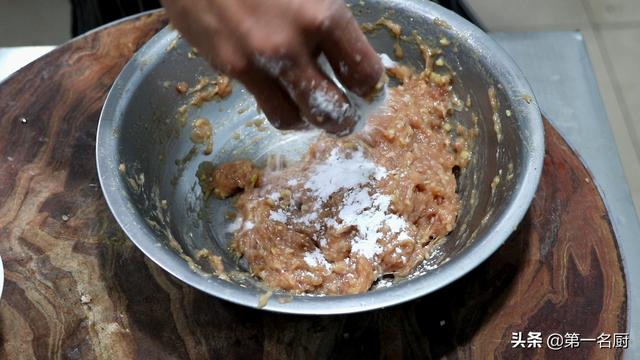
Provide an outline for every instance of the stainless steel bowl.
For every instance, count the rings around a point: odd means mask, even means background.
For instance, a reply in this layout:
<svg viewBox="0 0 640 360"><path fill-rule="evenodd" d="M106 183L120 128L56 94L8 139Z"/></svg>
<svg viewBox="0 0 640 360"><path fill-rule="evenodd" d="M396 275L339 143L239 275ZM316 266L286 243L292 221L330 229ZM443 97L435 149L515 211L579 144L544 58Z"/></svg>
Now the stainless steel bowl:
<svg viewBox="0 0 640 360"><path fill-rule="evenodd" d="M257 116L253 99L239 84L234 84L233 95L221 102L210 102L188 114L190 119L201 116L211 119L215 129L213 156L204 156L200 150L188 161L182 161L191 149L190 128L178 128L175 113L185 100L175 92L175 83L185 81L194 84L198 76L215 75L202 59L188 56L191 50L185 42L177 39L176 32L167 28L160 32L143 47L125 67L110 91L100 119L97 143L98 170L103 192L116 219L130 238L148 257L177 278L207 293L232 302L256 308L264 291L256 280L249 276L229 282L210 275L206 262L192 260L198 249L206 248L223 257L225 268L242 272L226 248L231 235L224 232L224 214L230 203L216 200L203 201L195 175L199 163L205 160L221 162L239 158L262 160L268 152L280 152L292 157L302 154L314 133L280 133L272 128L262 131L246 124ZM405 35L415 31L431 44L443 48L445 59L455 73L455 90L462 100L471 98L471 110L455 112L455 119L467 126L471 125L471 111L479 116L479 135L473 144L473 162L459 177L459 191L464 203L456 229L436 246L431 257L409 278L387 287L352 296L297 296L275 293L263 308L272 311L306 314L331 314L356 312L385 307L407 301L434 291L461 277L482 262L501 246L522 219L534 195L541 172L544 149L541 117L529 85L510 57L482 31L455 14L428 1L367 0L351 2L352 9L359 22L372 22L384 15L403 26ZM392 54L394 41L386 30L370 34L370 41L379 52ZM498 140L488 95L489 86L496 87L503 139ZM420 69L423 60L414 46L406 45L404 61ZM451 42L444 48L438 42L444 36ZM248 106L252 109L241 114L238 110ZM237 131L243 135L239 139L232 134ZM169 206L165 209L161 200L166 200Z"/></svg>

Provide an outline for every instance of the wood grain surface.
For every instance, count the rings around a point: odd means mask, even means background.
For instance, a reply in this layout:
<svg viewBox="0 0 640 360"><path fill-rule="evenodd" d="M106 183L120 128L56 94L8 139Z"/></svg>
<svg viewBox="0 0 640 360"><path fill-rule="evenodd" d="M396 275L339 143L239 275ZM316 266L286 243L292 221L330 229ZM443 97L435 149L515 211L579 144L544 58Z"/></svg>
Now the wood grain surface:
<svg viewBox="0 0 640 360"><path fill-rule="evenodd" d="M163 359L178 358L205 359L230 358L443 358L618 358L621 350L602 350L594 343L584 343L578 348L553 351L546 349L511 349L511 332L576 333L589 338L626 330L626 288L618 249L603 202L582 163L547 121L546 126L547 150L542 178L535 200L517 231L491 258L462 279L436 293L402 305L378 311L344 316L305 317L275 314L237 306L206 295L173 278L150 261L127 239L109 212L98 184L94 156L97 121L107 90L132 53L167 22L161 12L118 23L68 43L25 68L0 85L0 252L5 264L5 286L0 303L0 357L4 359L39 358Z"/></svg>

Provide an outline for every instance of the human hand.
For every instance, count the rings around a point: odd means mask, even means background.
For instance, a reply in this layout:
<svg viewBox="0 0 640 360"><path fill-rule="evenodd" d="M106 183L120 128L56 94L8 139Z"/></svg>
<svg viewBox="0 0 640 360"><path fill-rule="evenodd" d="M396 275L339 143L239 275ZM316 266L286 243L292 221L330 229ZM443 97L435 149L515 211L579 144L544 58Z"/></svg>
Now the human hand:
<svg viewBox="0 0 640 360"><path fill-rule="evenodd" d="M384 71L381 61L365 37L343 0L161 0L172 22L190 44L198 50L212 66L242 82L253 95L271 123L279 129L295 129L304 127L308 123L335 134L346 134L356 125L355 115L346 97L325 74L320 68L317 61L319 55L324 52L341 84L361 97L367 97L375 92Z"/></svg>

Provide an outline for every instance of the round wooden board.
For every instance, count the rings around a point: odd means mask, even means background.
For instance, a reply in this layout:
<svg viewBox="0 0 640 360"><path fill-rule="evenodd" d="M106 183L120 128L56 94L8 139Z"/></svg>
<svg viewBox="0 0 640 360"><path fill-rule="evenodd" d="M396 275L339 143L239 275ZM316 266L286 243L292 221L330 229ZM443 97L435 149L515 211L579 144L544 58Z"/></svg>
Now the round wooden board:
<svg viewBox="0 0 640 360"><path fill-rule="evenodd" d="M127 239L114 220L102 196L95 167L95 136L100 110L112 82L134 51L168 22L161 12L122 21L71 41L23 69L0 85L0 253L5 263L5 287L0 304L1 358L136 358L153 359L176 358L340 358L353 357L480 358L620 358L620 349L601 349L593 342L560 351L547 349L512 349L511 332L541 331L543 338L552 333L578 333L583 339L626 330L626 292L624 272L615 239L604 204L585 167L554 129L545 121L547 148L543 174L536 198L517 231L496 254L467 276L432 295L392 308L355 315L308 317L275 314L230 304L200 292L176 280L150 261Z"/></svg>

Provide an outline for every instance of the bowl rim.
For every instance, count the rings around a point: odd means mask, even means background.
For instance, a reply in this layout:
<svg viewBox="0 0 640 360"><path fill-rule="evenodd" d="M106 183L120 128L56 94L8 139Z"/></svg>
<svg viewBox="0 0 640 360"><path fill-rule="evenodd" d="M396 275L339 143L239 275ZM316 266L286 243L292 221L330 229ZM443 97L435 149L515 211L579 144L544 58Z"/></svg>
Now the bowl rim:
<svg viewBox="0 0 640 360"><path fill-rule="evenodd" d="M368 0L373 3L384 2L386 6L401 7L430 19L438 18L447 22L455 33L466 40L469 46L484 57L499 65L496 69L500 80L510 85L503 90L510 96L528 94L533 101L516 101L511 112L524 119L528 154L524 163L522 181L517 185L511 198L495 222L493 232L479 237L456 257L437 267L426 276L414 278L391 287L356 295L336 296L294 296L290 302L268 301L262 310L292 314L321 315L354 313L383 308L404 303L435 291L457 280L482 263L504 243L523 218L535 194L542 171L544 152L544 130L541 115L534 95L525 77L510 56L484 32L458 15L432 2L417 0ZM167 47L173 39L165 35L172 30L165 28L157 34L136 53L119 74L108 94L100 116L96 138L96 156L98 176L105 199L117 222L129 238L142 252L159 266L178 279L206 293L236 304L257 308L259 300L255 292L214 277L204 277L191 270L187 264L174 252L166 247L148 227L132 205L119 172L119 141L112 136L113 123L122 117L130 95L143 78L148 59ZM177 261L183 262L182 266L170 266ZM273 294L275 298L289 296Z"/></svg>

